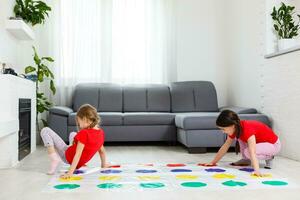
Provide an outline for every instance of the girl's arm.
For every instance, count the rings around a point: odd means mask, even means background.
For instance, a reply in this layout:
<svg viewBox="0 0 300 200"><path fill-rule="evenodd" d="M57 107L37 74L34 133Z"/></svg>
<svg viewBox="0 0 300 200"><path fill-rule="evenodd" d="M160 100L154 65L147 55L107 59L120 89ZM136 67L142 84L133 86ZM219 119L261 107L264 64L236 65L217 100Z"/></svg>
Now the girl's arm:
<svg viewBox="0 0 300 200"><path fill-rule="evenodd" d="M252 135L248 140L247 142L248 144L250 156L251 162L253 167L255 171L254 172L255 175L259 176L261 175L259 171L259 163L257 158L256 157L256 140L254 135Z"/></svg>
<svg viewBox="0 0 300 200"><path fill-rule="evenodd" d="M231 145L233 141L234 140L229 137L228 136L226 141L219 150L212 162L209 164L213 165L217 164L227 152Z"/></svg>
<svg viewBox="0 0 300 200"><path fill-rule="evenodd" d="M106 161L106 152L104 146L102 145L100 149L98 151L101 161L101 166L102 168L106 168L109 167L109 166Z"/></svg>
<svg viewBox="0 0 300 200"><path fill-rule="evenodd" d="M83 151L85 145L78 141L77 145L76 152L71 165L70 168L67 173L61 176L61 178L70 178L73 174L77 166Z"/></svg>

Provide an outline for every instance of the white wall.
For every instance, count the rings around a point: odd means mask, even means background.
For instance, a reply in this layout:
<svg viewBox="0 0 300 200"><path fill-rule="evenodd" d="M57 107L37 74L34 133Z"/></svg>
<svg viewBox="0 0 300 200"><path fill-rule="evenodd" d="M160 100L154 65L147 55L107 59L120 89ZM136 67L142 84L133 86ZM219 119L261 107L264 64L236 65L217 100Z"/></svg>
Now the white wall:
<svg viewBox="0 0 300 200"><path fill-rule="evenodd" d="M257 0L247 1L249 0L227 0L228 9L227 32L227 47L231 49L229 59L229 70L228 95L230 104L255 107L264 113L271 117L274 129L281 139L283 146L281 154L292 159L300 160L300 154L298 147L300 144L300 138L298 122L300 121L300 109L299 105L300 99L300 51L269 59L265 59L264 55L266 43L265 36L266 24L265 1Z"/></svg>
<svg viewBox="0 0 300 200"><path fill-rule="evenodd" d="M6 31L4 27L5 21L8 17L12 15L12 13L13 1L7 0L3 0L5 1L0 1L0 62L7 61L13 62L17 63L17 56L18 46L18 42L14 39L12 35L11 35Z"/></svg>
<svg viewBox="0 0 300 200"><path fill-rule="evenodd" d="M222 106L227 104L227 77L226 65L225 61L223 33L224 7L225 1L213 0L206 1L202 0L177 0L177 77L178 81L201 80L205 80L212 81L216 87L218 95L219 105Z"/></svg>
<svg viewBox="0 0 300 200"><path fill-rule="evenodd" d="M226 37L225 41L227 41L226 46L227 50L228 68L228 98L229 104L248 107L254 107L261 110L261 76L260 71L264 53L263 43L264 37L264 31L262 22L264 19L264 1L254 0L255 1L237 0L228 0L225 9L227 10L226 17L227 18L225 26Z"/></svg>

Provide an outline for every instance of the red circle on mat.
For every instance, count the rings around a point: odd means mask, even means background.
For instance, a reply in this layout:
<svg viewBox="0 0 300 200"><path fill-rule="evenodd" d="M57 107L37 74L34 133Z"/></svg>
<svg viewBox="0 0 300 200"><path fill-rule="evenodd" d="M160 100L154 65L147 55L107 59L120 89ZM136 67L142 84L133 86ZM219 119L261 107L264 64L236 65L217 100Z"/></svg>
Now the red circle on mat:
<svg viewBox="0 0 300 200"><path fill-rule="evenodd" d="M216 164L212 165L206 165L203 163L199 163L198 166L211 167L213 167L218 166Z"/></svg>
<svg viewBox="0 0 300 200"><path fill-rule="evenodd" d="M182 167L187 165L183 164L177 163L179 164L167 164L168 167Z"/></svg>
<svg viewBox="0 0 300 200"><path fill-rule="evenodd" d="M118 165L114 165L112 166L108 167L110 168L120 168L122 166Z"/></svg>

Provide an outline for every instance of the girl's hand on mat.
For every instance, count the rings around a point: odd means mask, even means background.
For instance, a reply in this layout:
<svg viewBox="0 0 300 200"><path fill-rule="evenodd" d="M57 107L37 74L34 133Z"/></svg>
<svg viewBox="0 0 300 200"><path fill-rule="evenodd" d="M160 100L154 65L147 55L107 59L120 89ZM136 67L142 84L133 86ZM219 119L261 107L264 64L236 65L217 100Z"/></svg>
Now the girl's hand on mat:
<svg viewBox="0 0 300 200"><path fill-rule="evenodd" d="M255 171L251 174L258 177L262 177L263 176L259 171Z"/></svg>
<svg viewBox="0 0 300 200"><path fill-rule="evenodd" d="M203 163L203 166L212 167L212 166L216 166L216 163L211 162L209 163Z"/></svg>
<svg viewBox="0 0 300 200"><path fill-rule="evenodd" d="M72 173L71 175L69 172L66 173L60 176L60 178L64 179L68 179L72 177Z"/></svg>

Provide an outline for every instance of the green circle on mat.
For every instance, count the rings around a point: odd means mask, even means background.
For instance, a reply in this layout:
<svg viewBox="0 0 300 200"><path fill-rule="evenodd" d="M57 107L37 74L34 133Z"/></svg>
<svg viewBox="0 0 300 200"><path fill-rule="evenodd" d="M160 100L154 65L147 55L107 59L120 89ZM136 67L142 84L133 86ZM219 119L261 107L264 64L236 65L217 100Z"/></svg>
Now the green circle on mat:
<svg viewBox="0 0 300 200"><path fill-rule="evenodd" d="M288 183L287 182L279 181L263 181L262 183L266 185L277 186L281 186L288 185Z"/></svg>
<svg viewBox="0 0 300 200"><path fill-rule="evenodd" d="M108 189L121 188L122 186L122 184L108 183L105 183L97 185L98 188L104 189Z"/></svg>
<svg viewBox="0 0 300 200"><path fill-rule="evenodd" d="M162 183L156 182L158 183L141 183L140 186L144 188L160 188L166 186Z"/></svg>
<svg viewBox="0 0 300 200"><path fill-rule="evenodd" d="M241 182L230 180L231 181L227 181L222 183L223 185L233 187L237 186L241 186L242 187L248 185L246 183L242 182Z"/></svg>
<svg viewBox="0 0 300 200"><path fill-rule="evenodd" d="M208 185L206 183L198 182L185 182L181 184L182 186L187 187L191 187L195 188L200 187L204 187Z"/></svg>
<svg viewBox="0 0 300 200"><path fill-rule="evenodd" d="M75 189L80 187L80 185L76 184L62 184L54 186L54 188L62 190L63 189Z"/></svg>

